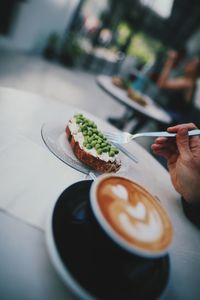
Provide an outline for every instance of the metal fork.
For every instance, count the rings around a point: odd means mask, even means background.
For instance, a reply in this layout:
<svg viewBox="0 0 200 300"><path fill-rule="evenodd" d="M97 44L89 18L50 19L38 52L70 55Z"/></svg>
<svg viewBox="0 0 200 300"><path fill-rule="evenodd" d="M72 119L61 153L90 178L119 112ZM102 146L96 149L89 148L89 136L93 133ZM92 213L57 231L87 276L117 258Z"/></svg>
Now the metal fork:
<svg viewBox="0 0 200 300"><path fill-rule="evenodd" d="M110 132L104 132L104 134L108 140L114 143L121 144L130 142L130 141L139 137L175 137L176 135L176 133L169 133L165 131L160 131L158 132L145 132L141 133L131 134L127 132L116 132L118 133ZM199 129L195 129L188 132L189 136L200 135L200 131Z"/></svg>

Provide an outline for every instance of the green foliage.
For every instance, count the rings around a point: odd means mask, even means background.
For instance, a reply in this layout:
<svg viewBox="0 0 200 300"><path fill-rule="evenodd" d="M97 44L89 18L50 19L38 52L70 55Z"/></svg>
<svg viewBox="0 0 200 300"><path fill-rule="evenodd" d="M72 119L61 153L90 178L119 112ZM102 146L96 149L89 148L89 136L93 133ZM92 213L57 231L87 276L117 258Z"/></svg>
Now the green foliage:
<svg viewBox="0 0 200 300"><path fill-rule="evenodd" d="M57 33L51 33L48 38L47 41L47 43L43 51L43 54L45 58L50 59L50 60L55 58L57 54L59 39L59 37Z"/></svg>
<svg viewBox="0 0 200 300"><path fill-rule="evenodd" d="M83 54L83 51L79 44L78 38L77 38L75 34L71 33L72 34L68 35L65 41L62 46L61 55L61 61L65 64L71 66L73 66L76 60L79 56Z"/></svg>
<svg viewBox="0 0 200 300"><path fill-rule="evenodd" d="M143 33L141 32L137 32L132 38L128 51L129 54L134 56L138 58L142 63L146 63L154 60L157 52L161 50L163 48L162 44Z"/></svg>
<svg viewBox="0 0 200 300"><path fill-rule="evenodd" d="M130 36L130 41L129 48L128 46L127 54L131 55L137 58L141 63L142 64L153 61L155 58L157 53L164 49L163 45L161 43L150 37L146 34L142 32L135 32L135 34L132 28L131 29L128 23L122 21L118 26L117 31L117 44L121 49L121 46L124 46L129 39ZM132 34L132 39L131 37Z"/></svg>
<svg viewBox="0 0 200 300"><path fill-rule="evenodd" d="M48 45L54 47L56 47L58 43L59 39L59 37L57 33L51 33L48 38Z"/></svg>
<svg viewBox="0 0 200 300"><path fill-rule="evenodd" d="M122 46L123 45L125 44L128 38L131 33L131 31L129 27L126 23L122 22L121 22L118 27L117 29L118 33L117 41L118 45Z"/></svg>
<svg viewBox="0 0 200 300"><path fill-rule="evenodd" d="M63 51L73 55L76 56L80 55L82 52L81 47L79 45L78 41L74 35L70 35L67 39L63 45Z"/></svg>

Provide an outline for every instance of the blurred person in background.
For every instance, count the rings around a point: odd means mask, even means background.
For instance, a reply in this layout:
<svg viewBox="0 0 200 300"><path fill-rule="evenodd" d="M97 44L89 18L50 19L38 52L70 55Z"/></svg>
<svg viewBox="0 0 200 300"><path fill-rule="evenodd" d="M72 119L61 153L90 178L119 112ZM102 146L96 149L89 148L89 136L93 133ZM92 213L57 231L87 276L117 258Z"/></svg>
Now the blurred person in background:
<svg viewBox="0 0 200 300"><path fill-rule="evenodd" d="M100 46L104 47L108 47L110 44L112 40L112 31L110 29L106 28L102 28L99 35L99 42Z"/></svg>
<svg viewBox="0 0 200 300"><path fill-rule="evenodd" d="M200 75L200 57L196 56L187 61L183 67L183 75L178 74L176 77L171 77L172 70L175 68L179 59L179 53L173 50L172 49L169 53L163 68L157 81L157 85L167 96L167 109L172 118L172 122L173 124L189 122L192 121L193 102L196 86L197 79Z"/></svg>
<svg viewBox="0 0 200 300"><path fill-rule="evenodd" d="M158 51L157 51L153 66L152 67L148 75L151 81L155 82L156 84L158 80L166 60L165 56L166 56L163 49L162 49ZM182 47L177 50L177 55L176 62L174 62L170 75L171 77L171 73L174 76L180 75L180 73L181 65L186 55L186 49L183 47Z"/></svg>
<svg viewBox="0 0 200 300"><path fill-rule="evenodd" d="M182 202L184 211L186 215L195 225L200 226L200 187L199 189L200 181L200 136L188 137L188 130L192 130L198 128L192 123L188 123L186 124L182 124L167 128L167 131L177 133L176 138L168 138L160 137L156 139L154 143L151 147L154 153L163 157L167 161L167 165L170 175L172 183L176 190L182 197Z"/></svg>

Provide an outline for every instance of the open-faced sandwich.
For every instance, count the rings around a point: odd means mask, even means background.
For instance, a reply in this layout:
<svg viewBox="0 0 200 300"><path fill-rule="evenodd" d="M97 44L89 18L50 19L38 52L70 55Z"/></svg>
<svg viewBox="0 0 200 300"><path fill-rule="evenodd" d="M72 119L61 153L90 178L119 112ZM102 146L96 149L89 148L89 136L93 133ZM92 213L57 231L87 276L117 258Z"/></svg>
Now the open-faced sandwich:
<svg viewBox="0 0 200 300"><path fill-rule="evenodd" d="M116 172L120 168L121 164L118 153L119 153L118 149L112 145L106 138L97 128L96 124L92 121L88 119L81 114L77 114L70 119L68 123L66 128L66 132L67 138L71 146L76 157L85 164L97 171L102 172Z"/></svg>
<svg viewBox="0 0 200 300"><path fill-rule="evenodd" d="M128 89L128 82L122 78L118 76L114 76L113 75L112 80L113 85L117 86L119 88L126 90Z"/></svg>
<svg viewBox="0 0 200 300"><path fill-rule="evenodd" d="M129 98L136 102L142 106L146 106L147 104L147 102L141 94L136 91L133 88L129 88L127 92Z"/></svg>

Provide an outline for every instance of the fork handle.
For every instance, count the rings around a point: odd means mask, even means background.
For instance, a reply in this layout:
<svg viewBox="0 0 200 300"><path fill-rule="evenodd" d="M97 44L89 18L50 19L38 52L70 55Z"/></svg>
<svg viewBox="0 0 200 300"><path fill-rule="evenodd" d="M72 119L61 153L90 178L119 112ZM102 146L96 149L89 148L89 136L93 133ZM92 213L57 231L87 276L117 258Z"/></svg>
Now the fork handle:
<svg viewBox="0 0 200 300"><path fill-rule="evenodd" d="M139 134L138 135L139 138L139 135L142 136L160 137L175 137L176 135L176 133L170 133L165 131L162 131L158 132L146 132ZM200 135L200 131L199 129L195 129L195 130L188 131L188 135L191 136Z"/></svg>

